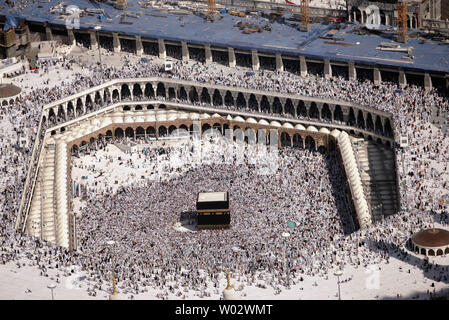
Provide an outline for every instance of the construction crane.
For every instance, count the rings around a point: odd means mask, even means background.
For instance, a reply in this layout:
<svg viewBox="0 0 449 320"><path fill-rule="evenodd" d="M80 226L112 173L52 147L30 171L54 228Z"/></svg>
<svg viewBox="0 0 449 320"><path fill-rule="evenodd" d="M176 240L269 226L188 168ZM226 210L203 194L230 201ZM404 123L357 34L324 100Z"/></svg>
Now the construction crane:
<svg viewBox="0 0 449 320"><path fill-rule="evenodd" d="M398 14L398 36L397 41L402 43L406 43L408 42L407 31L407 1L405 0L398 0L397 6Z"/></svg>
<svg viewBox="0 0 449 320"><path fill-rule="evenodd" d="M301 3L301 22L300 31L306 32L310 31L310 15L309 4L309 0L302 0Z"/></svg>
<svg viewBox="0 0 449 320"><path fill-rule="evenodd" d="M216 13L216 5L215 0L208 0L208 9L209 15L215 15Z"/></svg>

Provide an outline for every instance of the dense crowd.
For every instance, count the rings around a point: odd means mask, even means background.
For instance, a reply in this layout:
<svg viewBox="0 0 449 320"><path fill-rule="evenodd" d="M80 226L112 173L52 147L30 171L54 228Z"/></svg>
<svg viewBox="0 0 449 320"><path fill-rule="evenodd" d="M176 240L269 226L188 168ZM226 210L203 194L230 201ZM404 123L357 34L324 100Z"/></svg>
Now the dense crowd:
<svg viewBox="0 0 449 320"><path fill-rule="evenodd" d="M325 79L311 75L304 77L295 74L263 71L249 78L240 72L228 73L222 67L176 62L171 74L162 73L160 63L133 63L126 55L120 68L90 64L73 58L39 64L40 78L55 68L69 79L53 85L25 87L20 99L16 103L1 110L0 213L0 264L26 256L44 272L49 265L60 267L76 263L103 280L112 262L111 254L100 249L93 241L111 236L123 221L135 219L136 223L126 226L140 231L133 235L134 229L123 229L126 238L121 243L121 263L116 267L121 283L132 293L148 284L163 287L176 280L180 286L201 287L207 279L215 279L217 270L225 262L248 284L255 283L257 277L261 277L270 285L277 288L289 284L289 277L299 272L305 275L324 275L326 270L350 264L362 266L389 259L390 255L408 255L401 247L413 231L432 225L435 218L447 225L449 134L430 124L431 114L447 115L449 108L448 100L435 90L425 93L422 87L408 86L400 92L397 84L385 83L375 86L369 82L349 81L342 78ZM97 225L99 229L80 235L82 249L89 255L70 253L64 249L13 231L34 142L37 138L41 109L44 105L111 79L156 76L310 96L338 99L393 113L395 137L407 135L411 145L407 148L395 148L400 179L401 212L372 227L344 236L342 223L337 214L342 195L331 191L332 187L341 177L334 154L323 155L307 151L281 150L280 171L261 183L257 175L251 175L247 166L208 165L195 168L181 176L157 183L126 187L119 193L110 194L101 192L89 201L90 214L83 215L86 222L105 219L104 205L113 212L118 212L115 217L107 220L110 226ZM179 204L189 206L196 191L206 187L203 182L211 180L214 188L229 188L236 194L251 194L261 201L256 205L244 197L237 197L232 209L242 213L236 216L236 228L231 230L228 241L219 238L212 241L205 233L192 234L176 232L171 228L175 217L175 201L169 201L172 195L178 195ZM304 218L285 243L279 236L287 218L293 215L293 209ZM315 187L319 176L324 179L321 191L315 188L292 190L291 181L315 181L309 185ZM155 254L151 262L138 253L149 245ZM197 266L204 268L205 274L188 273L186 269ZM150 231L160 230L142 243L138 237ZM152 207L150 202L142 202L147 196L161 203L160 207ZM283 251L289 256L285 265L280 263L279 255ZM217 255L206 260L200 259L198 253L210 255L215 251ZM330 209L322 213L324 193ZM229 250L229 244L243 245L236 251ZM92 102L91 111L101 107L101 103ZM307 238L308 242L299 248L296 242ZM269 203L280 204L276 210L265 205ZM184 254L178 244L183 241L186 245ZM139 213L152 211L150 215L140 218ZM447 201L439 206L437 201L445 196ZM288 170L294 165L305 170ZM143 226L137 225L137 219L144 219ZM447 213L439 215L434 214L436 209ZM261 251L268 252L268 256L261 256ZM143 157L147 159L156 155L150 154ZM180 189L186 190L181 198ZM283 245L288 246L287 250L280 249ZM197 181L193 186L189 181ZM250 204L254 210L248 210Z"/></svg>

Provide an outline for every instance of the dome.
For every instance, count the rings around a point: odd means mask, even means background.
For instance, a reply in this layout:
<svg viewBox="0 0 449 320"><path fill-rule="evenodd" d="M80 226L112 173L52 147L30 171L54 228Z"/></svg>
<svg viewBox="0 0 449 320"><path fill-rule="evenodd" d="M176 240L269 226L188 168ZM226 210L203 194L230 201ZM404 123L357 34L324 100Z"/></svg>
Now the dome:
<svg viewBox="0 0 449 320"><path fill-rule="evenodd" d="M281 124L277 121L273 121L269 124L272 126L279 127L281 127Z"/></svg>
<svg viewBox="0 0 449 320"><path fill-rule="evenodd" d="M21 93L21 88L16 86L12 84L0 84L0 99L5 99L14 97Z"/></svg>
<svg viewBox="0 0 449 320"><path fill-rule="evenodd" d="M437 228L433 229L428 229L422 230L414 234L411 239L414 244L421 247L431 248L435 248L440 247L449 246L449 231L442 229Z"/></svg>

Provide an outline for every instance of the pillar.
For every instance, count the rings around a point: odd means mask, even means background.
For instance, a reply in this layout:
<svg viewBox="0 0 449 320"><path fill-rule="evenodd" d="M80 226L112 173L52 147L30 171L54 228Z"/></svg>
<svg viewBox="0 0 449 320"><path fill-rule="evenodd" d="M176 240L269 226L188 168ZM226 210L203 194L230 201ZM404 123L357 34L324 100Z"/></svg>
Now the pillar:
<svg viewBox="0 0 449 320"><path fill-rule="evenodd" d="M73 30L71 29L67 29L68 36L69 40L69 45L73 46L76 45L76 42Z"/></svg>
<svg viewBox="0 0 449 320"><path fill-rule="evenodd" d="M424 76L424 87L426 92L432 90L432 81L430 76L429 73L425 73Z"/></svg>
<svg viewBox="0 0 449 320"><path fill-rule="evenodd" d="M98 45L96 36L95 31L93 31L89 30L90 40L91 50L96 50L98 49Z"/></svg>
<svg viewBox="0 0 449 320"><path fill-rule="evenodd" d="M356 75L355 63L353 62L349 62L348 65L349 76L349 80L356 80L357 76Z"/></svg>
<svg viewBox="0 0 449 320"><path fill-rule="evenodd" d="M280 72L283 72L284 71L284 67L282 58L281 54L276 54L276 70Z"/></svg>
<svg viewBox="0 0 449 320"><path fill-rule="evenodd" d="M399 73L399 82L400 88L404 88L407 84L405 72L402 70L400 70Z"/></svg>
<svg viewBox="0 0 449 320"><path fill-rule="evenodd" d="M381 81L382 81L381 78L381 74L379 69L378 68L374 68L373 71L374 84L376 85L380 85Z"/></svg>
<svg viewBox="0 0 449 320"><path fill-rule="evenodd" d="M257 50L252 50L252 67L254 71L258 71L260 69L259 58L258 59L258 54Z"/></svg>
<svg viewBox="0 0 449 320"><path fill-rule="evenodd" d="M332 78L332 69L330 63L331 62L327 59L325 59L324 62L324 70L325 78L327 79Z"/></svg>
<svg viewBox="0 0 449 320"><path fill-rule="evenodd" d="M121 47L120 42L118 37L118 33L113 33L113 42L114 52L117 53L121 51Z"/></svg>
<svg viewBox="0 0 449 320"><path fill-rule="evenodd" d="M135 38L136 44L136 53L139 57L140 56L143 54L143 46L141 38L141 36L137 36L136 34Z"/></svg>
<svg viewBox="0 0 449 320"><path fill-rule="evenodd" d="M228 55L229 63L229 67L234 68L236 67L236 60L235 55L234 48L230 47L228 47Z"/></svg>
<svg viewBox="0 0 449 320"><path fill-rule="evenodd" d="M304 56L300 56L300 70L301 76L306 77L308 73L306 61Z"/></svg>
<svg viewBox="0 0 449 320"><path fill-rule="evenodd" d="M211 49L210 45L205 45L205 61L206 65L211 64L213 62Z"/></svg>
<svg viewBox="0 0 449 320"><path fill-rule="evenodd" d="M185 42L181 42L182 48L182 61L188 62L190 58L189 55L189 51L187 45L187 43Z"/></svg>
<svg viewBox="0 0 449 320"><path fill-rule="evenodd" d="M159 58L164 59L166 58L166 51L164 39L158 39Z"/></svg>
<svg viewBox="0 0 449 320"><path fill-rule="evenodd" d="M53 39L51 28L47 25L45 28L46 32L46 40L48 41L52 41Z"/></svg>

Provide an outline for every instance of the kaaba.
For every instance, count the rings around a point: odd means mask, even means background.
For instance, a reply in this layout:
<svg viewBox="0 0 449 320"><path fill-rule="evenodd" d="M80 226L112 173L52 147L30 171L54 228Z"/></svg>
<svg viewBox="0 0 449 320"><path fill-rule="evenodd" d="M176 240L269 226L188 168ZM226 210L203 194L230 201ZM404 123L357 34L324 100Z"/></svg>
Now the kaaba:
<svg viewBox="0 0 449 320"><path fill-rule="evenodd" d="M197 213L198 223L197 221L198 230L205 229L213 229L230 228L230 217L229 194L228 192L204 192L198 193L197 202Z"/></svg>

